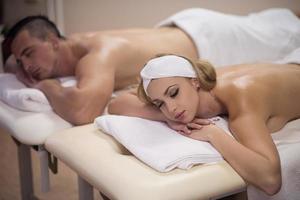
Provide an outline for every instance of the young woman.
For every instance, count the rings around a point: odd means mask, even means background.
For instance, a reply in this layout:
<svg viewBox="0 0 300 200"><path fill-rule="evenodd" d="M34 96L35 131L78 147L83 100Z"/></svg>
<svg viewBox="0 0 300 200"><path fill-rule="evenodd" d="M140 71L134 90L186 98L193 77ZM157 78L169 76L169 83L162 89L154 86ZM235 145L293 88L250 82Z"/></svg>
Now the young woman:
<svg viewBox="0 0 300 200"><path fill-rule="evenodd" d="M165 121L173 128L190 137L198 140L210 142L223 156L227 161L248 183L252 184L271 195L277 193L281 186L281 172L279 155L270 134L280 129L289 121L300 117L300 66L296 64L262 64L231 66L215 70L207 61L194 61L184 57L173 55L165 55L150 60L141 71L142 80L138 90L138 95L142 101L132 94L124 94L115 99L109 106L109 113L137 116L155 120ZM210 118L218 115L227 115L230 129L235 139L226 134L221 129L200 118ZM300 55L298 50L298 59L300 64Z"/></svg>

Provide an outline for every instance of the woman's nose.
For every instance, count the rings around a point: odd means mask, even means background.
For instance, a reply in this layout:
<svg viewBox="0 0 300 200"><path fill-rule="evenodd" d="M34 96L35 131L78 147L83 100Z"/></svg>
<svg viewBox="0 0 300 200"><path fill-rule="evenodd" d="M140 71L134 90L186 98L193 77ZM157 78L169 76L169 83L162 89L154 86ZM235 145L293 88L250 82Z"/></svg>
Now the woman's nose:
<svg viewBox="0 0 300 200"><path fill-rule="evenodd" d="M167 105L167 109L169 113L174 114L176 110L176 106L177 107L175 103L176 102L170 101L166 103Z"/></svg>

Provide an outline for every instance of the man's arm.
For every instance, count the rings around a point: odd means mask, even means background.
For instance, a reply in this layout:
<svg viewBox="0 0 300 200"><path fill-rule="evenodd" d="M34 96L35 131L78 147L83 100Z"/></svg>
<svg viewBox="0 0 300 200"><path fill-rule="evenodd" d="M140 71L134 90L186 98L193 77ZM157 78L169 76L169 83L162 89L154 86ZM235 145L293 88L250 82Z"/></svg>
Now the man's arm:
<svg viewBox="0 0 300 200"><path fill-rule="evenodd" d="M90 123L103 112L105 107L111 96L114 86L114 71L116 57L113 59L109 57L102 58L99 50L88 54L80 60L76 68L76 72L77 86L64 88L60 84L57 80L52 80L50 79L41 81L36 87L44 92L55 112L63 118L73 124L78 125Z"/></svg>
<svg viewBox="0 0 300 200"><path fill-rule="evenodd" d="M113 114L131 116L139 117L152 120L166 122L166 119L162 112L153 106L145 103L140 100L139 99L136 94L136 89L132 90L119 95L109 103L108 109L108 113Z"/></svg>

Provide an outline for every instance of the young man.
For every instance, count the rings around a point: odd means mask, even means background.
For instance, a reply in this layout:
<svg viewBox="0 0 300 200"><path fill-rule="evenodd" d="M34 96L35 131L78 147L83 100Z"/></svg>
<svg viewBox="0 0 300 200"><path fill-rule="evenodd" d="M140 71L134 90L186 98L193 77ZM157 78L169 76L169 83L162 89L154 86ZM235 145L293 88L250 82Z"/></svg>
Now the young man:
<svg viewBox="0 0 300 200"><path fill-rule="evenodd" d="M263 60L272 60L281 58L300 45L300 22L290 11L283 9L268 10L245 17L234 16L203 9L190 9L179 13L162 22L160 28L150 29L135 29L74 34L67 38L62 37L54 24L46 18L41 16L30 16L18 22L8 33L4 42L4 50L14 55L8 60L18 65L16 72L19 79L29 86L37 88L43 91L49 100L55 112L63 118L72 123L78 125L92 122L95 117L101 114L110 98L112 91L136 83L140 71L146 61L157 54L164 53L178 54L192 58L201 58L210 60L214 65L218 66ZM76 87L63 88L55 78L74 75L78 81Z"/></svg>

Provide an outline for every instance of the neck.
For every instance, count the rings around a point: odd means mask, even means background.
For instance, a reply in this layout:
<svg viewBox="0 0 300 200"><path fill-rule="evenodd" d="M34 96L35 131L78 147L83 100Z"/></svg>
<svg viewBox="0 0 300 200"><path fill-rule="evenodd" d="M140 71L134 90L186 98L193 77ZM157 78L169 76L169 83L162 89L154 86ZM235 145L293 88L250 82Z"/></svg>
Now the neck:
<svg viewBox="0 0 300 200"><path fill-rule="evenodd" d="M207 118L216 117L214 116L225 114L226 112L225 106L223 104L216 95L215 95L213 90L209 91L203 91L199 93L200 102L198 110L198 117L203 118Z"/></svg>
<svg viewBox="0 0 300 200"><path fill-rule="evenodd" d="M214 90L212 90L209 92L212 97L214 102L213 102L216 114L217 115L227 114L226 113L226 109L224 105L220 99L215 95Z"/></svg>
<svg viewBox="0 0 300 200"><path fill-rule="evenodd" d="M57 54L57 59L56 63L55 72L54 72L56 77L69 76L75 75L75 68L79 60L74 53L74 51L72 45L66 41L61 41L59 45L59 48Z"/></svg>

